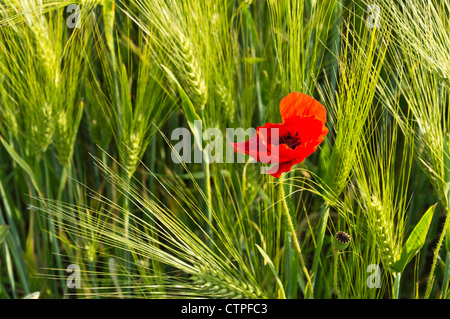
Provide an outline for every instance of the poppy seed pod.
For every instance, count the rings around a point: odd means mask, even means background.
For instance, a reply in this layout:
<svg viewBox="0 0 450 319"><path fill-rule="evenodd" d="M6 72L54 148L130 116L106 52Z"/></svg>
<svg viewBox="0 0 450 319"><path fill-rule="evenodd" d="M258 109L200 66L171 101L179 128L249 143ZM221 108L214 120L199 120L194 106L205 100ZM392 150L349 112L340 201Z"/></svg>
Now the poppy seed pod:
<svg viewBox="0 0 450 319"><path fill-rule="evenodd" d="M336 249L341 250L343 250L347 248L348 247L351 240L351 236L346 233L342 231L338 231L334 237L333 243Z"/></svg>

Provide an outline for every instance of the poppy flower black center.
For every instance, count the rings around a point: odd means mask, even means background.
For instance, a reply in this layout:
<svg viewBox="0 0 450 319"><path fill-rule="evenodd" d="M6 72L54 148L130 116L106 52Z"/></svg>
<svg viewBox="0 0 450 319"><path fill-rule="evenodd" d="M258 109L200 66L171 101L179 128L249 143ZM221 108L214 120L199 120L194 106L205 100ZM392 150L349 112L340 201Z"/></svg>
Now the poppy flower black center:
<svg viewBox="0 0 450 319"><path fill-rule="evenodd" d="M280 137L280 141L279 144L285 144L292 149L295 149L297 146L301 144L301 142L297 132L296 131L295 135L290 133L291 132L287 132L287 133Z"/></svg>

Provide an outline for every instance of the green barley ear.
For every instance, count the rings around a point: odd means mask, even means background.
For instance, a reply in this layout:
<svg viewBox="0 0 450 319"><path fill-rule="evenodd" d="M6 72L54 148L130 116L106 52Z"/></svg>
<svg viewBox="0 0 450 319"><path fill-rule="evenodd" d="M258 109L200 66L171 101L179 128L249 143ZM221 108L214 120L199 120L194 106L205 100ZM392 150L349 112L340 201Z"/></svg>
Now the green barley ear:
<svg viewBox="0 0 450 319"><path fill-rule="evenodd" d="M64 46L64 50L61 58L65 64L61 71L61 80L58 89L58 98L54 100L57 105L57 111L55 115L55 131L54 140L59 159L63 166L67 166L71 159L75 141L84 111L84 100L81 101L80 92L83 86L82 78L86 71L86 65L84 55L90 51L92 31L88 26L95 21L95 17L92 15L83 15L84 23L84 27L74 30L70 37Z"/></svg>
<svg viewBox="0 0 450 319"><path fill-rule="evenodd" d="M45 151L52 142L54 131L54 119L53 121L54 112L51 105L44 103L44 105L35 105L29 117L25 119L26 133L29 138L29 142L28 144L33 153L38 154Z"/></svg>
<svg viewBox="0 0 450 319"><path fill-rule="evenodd" d="M78 129L79 119L82 113L79 109L79 79L82 74L82 57L88 37L84 37L84 31L74 30L73 32L67 27L65 13L62 6L54 3L39 4L23 1L19 3L15 1L7 1L1 12L2 18L2 25L0 33L0 66L2 93L2 101L7 106L2 117L12 125L12 135L16 135L14 126L18 126L17 130L25 135L25 144L33 154L42 154L54 141L58 152L58 157L63 165L67 165L72 152L74 137ZM89 20L92 7L86 4L83 17L85 21ZM11 120L11 116L16 116L16 121ZM89 28L80 29L89 32Z"/></svg>
<svg viewBox="0 0 450 319"><path fill-rule="evenodd" d="M66 167L69 163L72 157L75 141L84 111L84 102L80 101L79 92L81 87L80 74L84 73L83 61L81 55L85 48L89 42L89 30L88 28L86 34L77 34L72 37L70 41L66 44L65 49L66 54L62 57L66 61L66 65L62 72L62 80L59 89L59 97L57 101L57 111L55 115L55 133L53 138L59 159L62 165Z"/></svg>
<svg viewBox="0 0 450 319"><path fill-rule="evenodd" d="M15 4L8 0L2 13L4 19L9 22L2 26L0 33L0 56L0 72L7 81L3 82L10 94L3 102L11 104L8 109L17 108L13 112L18 118L22 117L20 122L23 126L20 130L26 134L26 144L34 154L40 154L51 144L54 131L54 116L56 108L54 101L60 77L59 72L61 68L57 64L57 57L61 49L61 43L58 42L62 27L54 29L50 21L39 15L35 7L26 2ZM23 17L27 23L15 24L16 17Z"/></svg>
<svg viewBox="0 0 450 319"><path fill-rule="evenodd" d="M182 83L194 104L198 109L203 110L207 101L207 86L196 56L194 53L193 46L189 38L179 31L174 34L175 37L174 42L178 46L175 51L178 58L179 58L177 64L179 64L177 69Z"/></svg>
<svg viewBox="0 0 450 319"><path fill-rule="evenodd" d="M127 8L131 5L139 14L133 13L133 10L126 10L126 14L138 25L140 29L147 37L147 41L151 42L152 54L152 60L156 60L156 64L168 66L178 80L182 85L199 112L204 109L208 98L208 89L203 58L205 54L197 49L201 44L192 41L194 31L188 29L194 26L188 24L183 15L183 10L189 10L190 3L174 2L169 3L159 0L149 3L133 0L129 4L124 1L118 1L119 6ZM201 14L198 12L190 12L189 14ZM194 32L198 34L198 29Z"/></svg>
<svg viewBox="0 0 450 319"><path fill-rule="evenodd" d="M389 218L387 214L383 210L383 208L379 200L376 196L372 196L372 201L371 206L373 207L368 208L368 213L374 215L375 220L371 222L371 228L375 235L378 250L384 265L393 271L394 264L400 257L401 247L396 239L394 220Z"/></svg>
<svg viewBox="0 0 450 319"><path fill-rule="evenodd" d="M141 149L142 138L139 132L133 132L132 134L123 139L124 145L122 149L122 155L125 168L127 172L131 175L135 171L139 161L142 148Z"/></svg>
<svg viewBox="0 0 450 319"><path fill-rule="evenodd" d="M7 135L10 134L17 139L19 132L19 119L17 115L18 109L17 105L11 100L11 96L9 92L8 86L6 83L6 79L2 76L0 76L0 135L7 139ZM5 65L2 54L0 54L0 65ZM2 35L0 32L0 39L2 39Z"/></svg>
<svg viewBox="0 0 450 319"><path fill-rule="evenodd" d="M200 293L206 296L216 298L250 299L259 299L263 297L263 295L259 287L255 286L251 283L233 276L227 275L220 271L217 271L209 267L198 265L199 273L190 278L195 289Z"/></svg>
<svg viewBox="0 0 450 319"><path fill-rule="evenodd" d="M358 200L365 213L367 232L375 238L377 249L386 268L393 273L395 262L399 260L404 240L406 223L406 213L408 209L408 187L410 183L414 146L411 136L404 136L404 143L400 149L399 145L399 125L385 114L374 124L368 128L368 134L368 145L362 149L355 170L355 186L359 189Z"/></svg>
<svg viewBox="0 0 450 319"><path fill-rule="evenodd" d="M17 139L19 132L19 125L17 117L15 113L15 108L8 107L12 104L8 103L0 103L0 135L7 137L7 132ZM0 89L2 93L5 92L0 85Z"/></svg>
<svg viewBox="0 0 450 319"><path fill-rule="evenodd" d="M135 171L155 131L153 124L159 126L163 124L171 114L171 105L167 103L167 93L164 86L163 74L154 60L152 44L150 38L139 31L138 44L133 44L130 39L126 40L135 50L110 47L96 26L93 34L99 39L95 43L102 73L101 77L92 69L92 76L88 81L88 92L91 99L88 111L91 131L93 138L103 142L109 142L109 129L112 133L118 150L121 163L126 169L127 173L130 177ZM101 122L102 118L106 118L108 126ZM117 65L111 65L110 61L115 61ZM99 108L104 113L100 117ZM106 132L98 132L103 128ZM125 34L122 39L126 39ZM94 60L89 63L94 64Z"/></svg>
<svg viewBox="0 0 450 319"><path fill-rule="evenodd" d="M342 41L338 64L339 75L336 92L327 78L323 85L318 87L319 93L327 103L323 104L328 106L329 122L330 131L327 138L334 141L324 182L339 196L347 186L353 170L353 165L357 161L359 150L363 147L365 130L371 115L377 86L379 82L381 69L384 61L390 36L389 32L383 29L369 29L363 23L360 27L359 33L355 33L358 17L354 12L345 24L345 28L341 35ZM352 38L357 37L357 42Z"/></svg>

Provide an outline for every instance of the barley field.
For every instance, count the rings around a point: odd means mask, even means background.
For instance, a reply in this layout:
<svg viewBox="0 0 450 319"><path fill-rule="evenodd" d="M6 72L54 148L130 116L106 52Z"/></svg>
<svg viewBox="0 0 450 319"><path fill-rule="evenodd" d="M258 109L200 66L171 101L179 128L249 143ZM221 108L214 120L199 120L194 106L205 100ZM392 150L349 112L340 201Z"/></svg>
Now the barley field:
<svg viewBox="0 0 450 319"><path fill-rule="evenodd" d="M61 0L0 0L0 299L146 298L151 299L237 298L244 299L450 299L450 0Z"/></svg>

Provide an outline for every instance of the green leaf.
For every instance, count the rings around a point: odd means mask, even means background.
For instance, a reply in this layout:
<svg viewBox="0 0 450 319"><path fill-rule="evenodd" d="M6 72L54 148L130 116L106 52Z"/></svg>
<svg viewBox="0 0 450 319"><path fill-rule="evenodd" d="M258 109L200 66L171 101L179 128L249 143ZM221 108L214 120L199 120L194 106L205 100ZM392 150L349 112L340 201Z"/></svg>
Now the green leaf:
<svg viewBox="0 0 450 319"><path fill-rule="evenodd" d="M40 197L43 197L39 187L38 185L39 185L35 176L32 169L31 168L23 158L15 151L13 147L11 147L0 135L0 141L13 159L28 175L29 176L32 183L38 193Z"/></svg>
<svg viewBox="0 0 450 319"><path fill-rule="evenodd" d="M1 225L0 228L0 246L5 239L9 231L9 227L6 225Z"/></svg>
<svg viewBox="0 0 450 319"><path fill-rule="evenodd" d="M172 72L168 68L163 65L161 65L168 75L171 80L175 82L178 88L181 97L182 103L182 107L187 120L189 126L194 135L195 142L201 150L203 146L202 139L202 123L201 119L197 113L194 106L192 102ZM196 126L196 121L199 123Z"/></svg>
<svg viewBox="0 0 450 319"><path fill-rule="evenodd" d="M424 244L433 215L435 210L436 204L428 209L422 217L414 229L405 243L402 249L401 255L399 260L395 262L394 266L394 270L398 272L402 272L406 266L416 254L417 254Z"/></svg>
<svg viewBox="0 0 450 319"><path fill-rule="evenodd" d="M286 299L286 297L283 285L281 280L278 275L274 265L270 258L266 253L260 246L256 244L256 246L263 257L265 261L269 266L272 272L275 277L280 290L281 297L284 299Z"/></svg>

